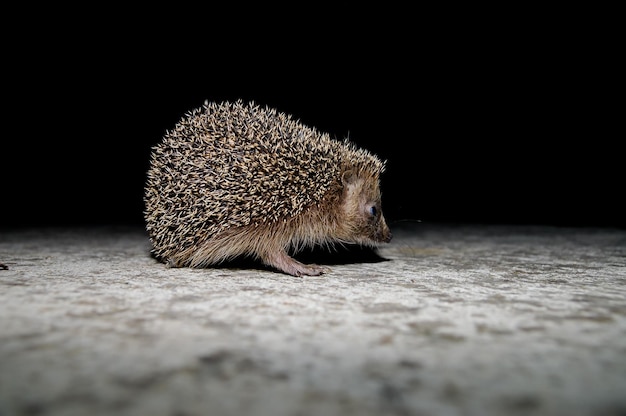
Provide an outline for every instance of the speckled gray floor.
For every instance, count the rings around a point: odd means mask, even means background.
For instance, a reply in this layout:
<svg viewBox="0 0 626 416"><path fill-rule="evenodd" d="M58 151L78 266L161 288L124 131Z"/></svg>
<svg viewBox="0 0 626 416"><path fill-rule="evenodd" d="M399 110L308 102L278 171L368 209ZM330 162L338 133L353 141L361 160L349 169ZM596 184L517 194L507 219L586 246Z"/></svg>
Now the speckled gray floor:
<svg viewBox="0 0 626 416"><path fill-rule="evenodd" d="M319 277L296 278L257 268L169 269L153 260L142 228L101 228L0 232L0 260L9 270L0 270L0 415L270 415L626 415L626 230L493 226L418 225L395 229L392 243L378 251L380 258L365 250L342 251L320 259L331 263L332 273Z"/></svg>

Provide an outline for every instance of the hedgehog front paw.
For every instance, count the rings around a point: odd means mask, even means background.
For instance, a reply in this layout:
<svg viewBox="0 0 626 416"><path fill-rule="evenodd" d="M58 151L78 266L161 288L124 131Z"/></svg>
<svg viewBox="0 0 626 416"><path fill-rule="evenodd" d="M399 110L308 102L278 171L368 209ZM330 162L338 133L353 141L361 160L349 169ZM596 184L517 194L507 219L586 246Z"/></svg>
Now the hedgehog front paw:
<svg viewBox="0 0 626 416"><path fill-rule="evenodd" d="M290 257L286 252L283 251L278 253L273 253L264 258L264 263L292 276L300 277L304 275L313 276L318 276L330 271L328 268L313 264L304 264Z"/></svg>
<svg viewBox="0 0 626 416"><path fill-rule="evenodd" d="M317 276L321 275L330 271L330 269L326 267L321 266L314 264L305 264L298 262L294 260L295 274L291 273L295 276L309 275L310 276Z"/></svg>

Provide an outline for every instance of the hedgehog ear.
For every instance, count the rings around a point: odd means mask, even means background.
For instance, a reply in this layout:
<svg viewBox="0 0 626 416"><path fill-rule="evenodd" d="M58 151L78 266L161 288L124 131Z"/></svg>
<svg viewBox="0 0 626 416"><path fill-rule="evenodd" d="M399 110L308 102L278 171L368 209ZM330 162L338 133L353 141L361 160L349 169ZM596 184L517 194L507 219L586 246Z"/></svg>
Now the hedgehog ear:
<svg viewBox="0 0 626 416"><path fill-rule="evenodd" d="M363 183L362 179L358 175L356 170L351 169L344 172L341 177L342 182L343 186L343 199L350 201L356 201L356 197L360 194Z"/></svg>
<svg viewBox="0 0 626 416"><path fill-rule="evenodd" d="M353 170L348 170L344 172L343 173L341 178L344 186L345 187L347 186L355 183L357 178L356 172Z"/></svg>

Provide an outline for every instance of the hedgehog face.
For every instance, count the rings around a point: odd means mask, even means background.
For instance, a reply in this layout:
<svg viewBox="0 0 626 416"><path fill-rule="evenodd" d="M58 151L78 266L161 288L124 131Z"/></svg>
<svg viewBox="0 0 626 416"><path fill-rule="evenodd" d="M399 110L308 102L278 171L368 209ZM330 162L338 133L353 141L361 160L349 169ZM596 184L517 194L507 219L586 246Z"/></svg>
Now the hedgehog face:
<svg viewBox="0 0 626 416"><path fill-rule="evenodd" d="M392 236L384 218L381 207L381 195L379 187L378 178L370 178L364 179L354 176L350 171L343 174L342 180L344 187L342 205L345 221L349 226L349 240L366 245L375 245L383 242L387 243L391 240Z"/></svg>
<svg viewBox="0 0 626 416"><path fill-rule="evenodd" d="M392 236L382 213L380 199L368 201L361 205L361 214L363 218L362 222L363 232L369 239L376 243L383 242L387 243L391 241Z"/></svg>

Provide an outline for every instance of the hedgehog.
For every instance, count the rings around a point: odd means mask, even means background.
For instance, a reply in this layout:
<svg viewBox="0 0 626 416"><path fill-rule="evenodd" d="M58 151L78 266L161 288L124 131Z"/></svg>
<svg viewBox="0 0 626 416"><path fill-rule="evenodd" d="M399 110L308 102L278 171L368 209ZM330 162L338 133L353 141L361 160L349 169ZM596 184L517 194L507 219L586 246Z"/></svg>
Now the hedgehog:
<svg viewBox="0 0 626 416"><path fill-rule="evenodd" d="M380 178L385 169L386 162L367 150L358 147L348 139L338 140L275 109L240 100L232 102L205 102L201 107L188 111L172 129L166 131L161 141L151 148L150 163L144 190L144 217L153 257L171 267L205 268L243 257L251 257L273 270L295 276L317 276L330 271L328 267L315 264L305 264L292 257L305 247L355 244L374 248L391 240L392 236L381 209Z"/></svg>

